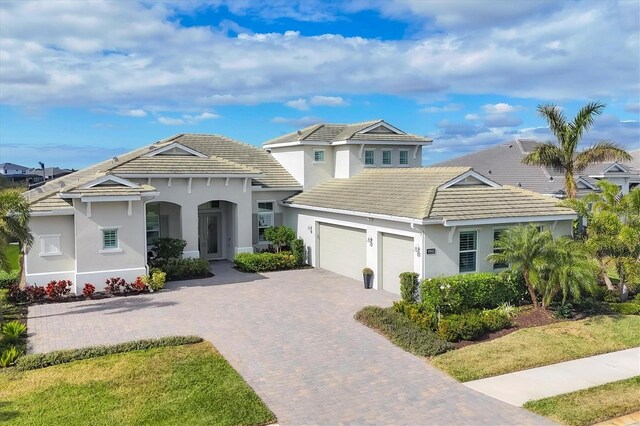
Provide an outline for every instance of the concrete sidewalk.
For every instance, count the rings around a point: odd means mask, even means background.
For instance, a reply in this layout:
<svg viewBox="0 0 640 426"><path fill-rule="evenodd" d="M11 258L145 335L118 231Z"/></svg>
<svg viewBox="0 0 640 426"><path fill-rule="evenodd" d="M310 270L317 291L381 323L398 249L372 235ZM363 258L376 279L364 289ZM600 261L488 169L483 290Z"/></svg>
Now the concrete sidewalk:
<svg viewBox="0 0 640 426"><path fill-rule="evenodd" d="M522 406L526 401L535 400L588 388L640 375L640 347L555 364L463 383L468 387L497 399L516 406Z"/></svg>

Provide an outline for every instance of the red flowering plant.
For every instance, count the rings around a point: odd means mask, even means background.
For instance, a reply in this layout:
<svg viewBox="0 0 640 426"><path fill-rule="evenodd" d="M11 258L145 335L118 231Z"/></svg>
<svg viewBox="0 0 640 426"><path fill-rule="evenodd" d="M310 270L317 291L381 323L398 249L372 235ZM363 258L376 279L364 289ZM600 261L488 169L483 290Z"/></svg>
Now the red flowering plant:
<svg viewBox="0 0 640 426"><path fill-rule="evenodd" d="M117 277L113 277L106 280L105 292L112 294L117 294L121 293L124 288L125 288L127 284L123 278Z"/></svg>
<svg viewBox="0 0 640 426"><path fill-rule="evenodd" d="M140 293L148 291L148 287L141 276L138 276L133 283L130 284L132 291L135 292Z"/></svg>
<svg viewBox="0 0 640 426"><path fill-rule="evenodd" d="M36 285L31 286L26 286L25 290L27 297L28 302L32 303L42 301L46 298L46 292L44 287L40 287Z"/></svg>
<svg viewBox="0 0 640 426"><path fill-rule="evenodd" d="M49 299L56 301L60 300L69 293L72 283L70 280L63 280L55 281L57 280L52 280L44 287L44 291Z"/></svg>
<svg viewBox="0 0 640 426"><path fill-rule="evenodd" d="M91 298L93 294L95 291L95 286L90 283L85 283L82 291L83 295L87 298Z"/></svg>

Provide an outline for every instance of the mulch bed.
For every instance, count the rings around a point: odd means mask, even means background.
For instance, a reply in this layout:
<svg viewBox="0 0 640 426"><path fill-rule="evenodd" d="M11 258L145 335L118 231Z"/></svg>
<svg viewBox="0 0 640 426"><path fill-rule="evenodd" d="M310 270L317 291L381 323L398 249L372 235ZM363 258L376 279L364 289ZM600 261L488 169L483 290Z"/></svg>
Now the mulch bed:
<svg viewBox="0 0 640 426"><path fill-rule="evenodd" d="M525 307L513 320L514 326L509 328L486 334L478 339L473 341L468 341L464 340L453 344L456 349L471 345L496 339L514 332L521 329L542 326L554 323L559 321L552 312L542 309L533 309L533 307Z"/></svg>

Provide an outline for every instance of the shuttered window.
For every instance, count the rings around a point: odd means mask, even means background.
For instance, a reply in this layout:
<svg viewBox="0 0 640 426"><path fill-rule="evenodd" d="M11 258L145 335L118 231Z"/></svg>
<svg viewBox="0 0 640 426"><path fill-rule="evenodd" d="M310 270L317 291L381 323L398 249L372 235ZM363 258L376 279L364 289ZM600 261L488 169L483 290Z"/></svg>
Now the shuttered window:
<svg viewBox="0 0 640 426"><path fill-rule="evenodd" d="M40 235L40 243L41 247L40 252L40 256L45 256L62 255L60 242L61 238L61 234L51 234L49 235Z"/></svg>
<svg viewBox="0 0 640 426"><path fill-rule="evenodd" d="M273 202L258 202L258 237L260 242L266 241L264 235L264 231L268 228L274 226L274 209Z"/></svg>
<svg viewBox="0 0 640 426"><path fill-rule="evenodd" d="M119 248L118 239L118 229L102 229L103 237L103 250L115 249Z"/></svg>
<svg viewBox="0 0 640 426"><path fill-rule="evenodd" d="M465 231L460 233L459 260L459 273L470 272L476 272L477 239L477 231Z"/></svg>

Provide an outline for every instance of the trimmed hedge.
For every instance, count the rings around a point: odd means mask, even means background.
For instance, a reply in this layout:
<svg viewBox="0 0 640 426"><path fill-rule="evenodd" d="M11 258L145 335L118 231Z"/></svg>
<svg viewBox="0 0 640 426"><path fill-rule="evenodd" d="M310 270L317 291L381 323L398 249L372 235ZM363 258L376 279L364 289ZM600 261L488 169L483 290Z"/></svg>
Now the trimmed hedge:
<svg viewBox="0 0 640 426"><path fill-rule="evenodd" d="M621 303L610 303L609 305L612 312L624 315L640 315L640 304L633 302L625 302Z"/></svg>
<svg viewBox="0 0 640 426"><path fill-rule="evenodd" d="M503 329L511 326L511 320L507 315L497 310L491 310L487 311L471 311L460 314L452 314L441 318L438 324L437 333L439 337L450 342L456 342L462 340L474 340L486 333Z"/></svg>
<svg viewBox="0 0 640 426"><path fill-rule="evenodd" d="M298 267L296 256L289 252L272 253L268 252L264 252L260 253L240 253L235 256L234 259L235 264L238 269L244 272L264 272L291 269Z"/></svg>
<svg viewBox="0 0 640 426"><path fill-rule="evenodd" d="M421 291L422 302L431 306L442 314L460 313L474 309L493 309L505 303L518 304L527 299L527 290L522 278L513 274L472 273L446 277L442 277L422 280Z"/></svg>
<svg viewBox="0 0 640 426"><path fill-rule="evenodd" d="M77 349L57 351L39 354L32 354L23 356L16 361L16 369L22 371L37 369L71 362L86 359L139 350L200 343L204 340L197 336L173 336L164 338L140 340L112 345L96 346Z"/></svg>
<svg viewBox="0 0 640 426"><path fill-rule="evenodd" d="M13 285L17 284L19 280L20 276L19 270L14 270L9 272L0 270L0 289L9 288Z"/></svg>
<svg viewBox="0 0 640 426"><path fill-rule="evenodd" d="M209 277L211 275L209 262L203 259L189 258L169 258L154 263L153 269L159 269L166 274L166 281L173 281L186 279L201 278Z"/></svg>
<svg viewBox="0 0 640 426"><path fill-rule="evenodd" d="M411 321L401 313L395 311L394 308L383 308L375 306L367 306L356 313L355 319L367 326L379 331L395 344L407 351L419 356L434 356L445 352L454 348L451 344L438 338L434 333L419 326Z"/></svg>

